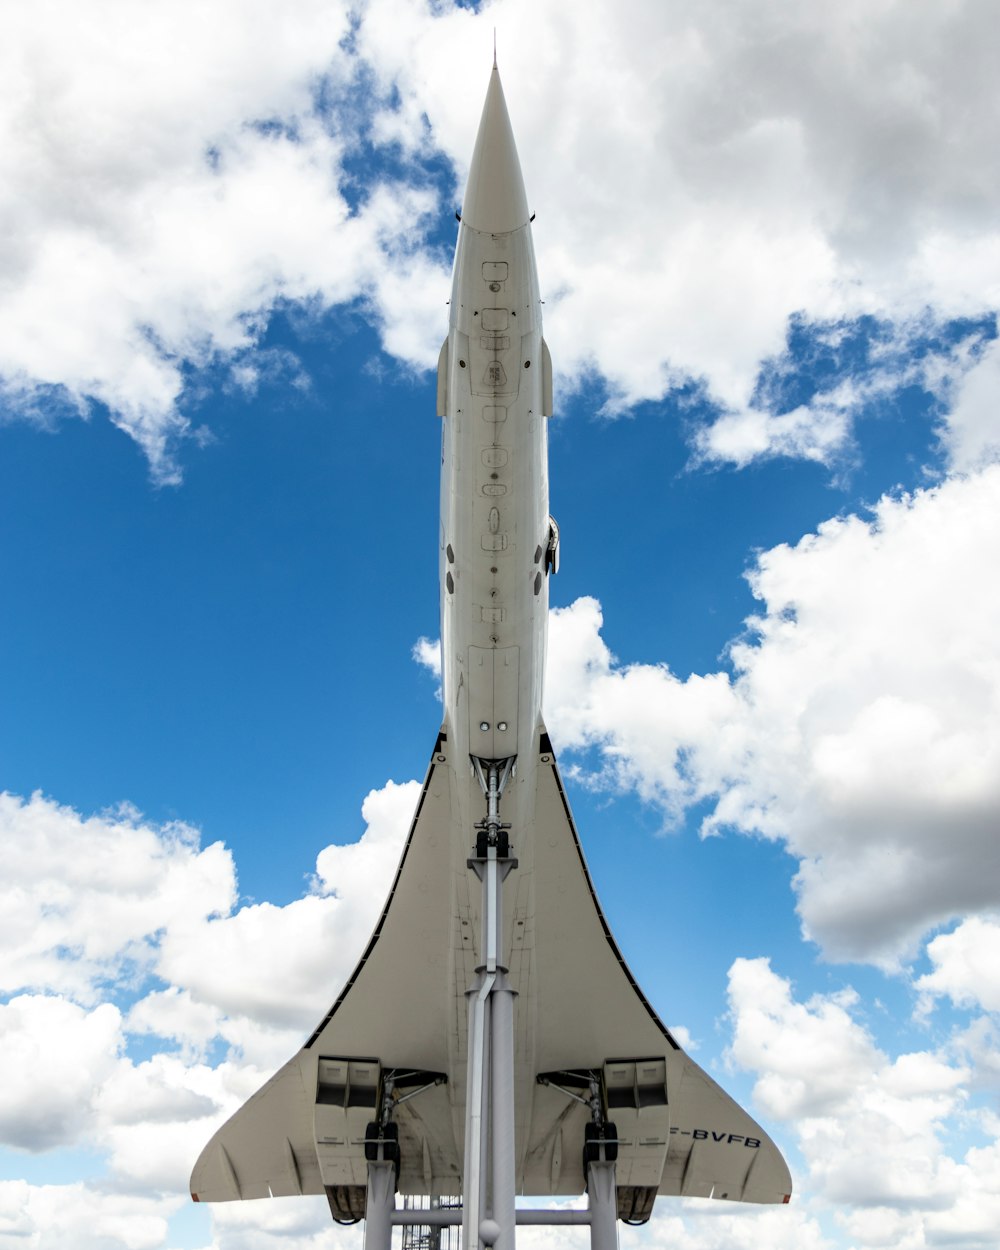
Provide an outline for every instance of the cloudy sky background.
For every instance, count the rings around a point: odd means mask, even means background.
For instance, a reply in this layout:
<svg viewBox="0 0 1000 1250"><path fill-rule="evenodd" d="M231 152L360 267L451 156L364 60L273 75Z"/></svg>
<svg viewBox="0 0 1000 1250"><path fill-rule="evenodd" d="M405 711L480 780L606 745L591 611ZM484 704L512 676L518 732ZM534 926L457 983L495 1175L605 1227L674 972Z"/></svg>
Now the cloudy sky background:
<svg viewBox="0 0 1000 1250"><path fill-rule="evenodd" d="M1000 1225L1000 374L999 21L990 0L751 0L446 3L228 0L14 0L4 8L0 46L0 788L0 1247L84 1250L355 1250L359 1234L331 1227L323 1200L196 1208L186 1198L190 1163L214 1128L301 1044L354 964L394 867L440 716L426 639L436 639L437 430L431 369L444 333L455 219L492 57L493 28L531 204L559 411L551 425L553 510L562 527L564 566L555 583L546 708L600 896L638 979L702 1064L758 1114L788 1154L797 1186L792 1207L758 1212L696 1202L667 1205L622 1245L700 1250L988 1250Z"/></svg>

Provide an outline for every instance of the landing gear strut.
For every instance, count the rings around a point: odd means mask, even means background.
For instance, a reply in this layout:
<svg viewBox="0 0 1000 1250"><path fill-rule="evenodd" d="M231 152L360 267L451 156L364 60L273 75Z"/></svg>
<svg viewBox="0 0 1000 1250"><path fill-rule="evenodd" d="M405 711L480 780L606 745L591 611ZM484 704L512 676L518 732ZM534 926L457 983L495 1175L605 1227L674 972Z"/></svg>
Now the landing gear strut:
<svg viewBox="0 0 1000 1250"><path fill-rule="evenodd" d="M502 885L518 862L510 856L509 824L500 821L499 799L514 770L514 759L502 761L472 761L487 802L487 816L476 824L476 855L467 862L482 885L482 962L468 991L468 1069L464 1179L463 1248L492 1247L496 1250L514 1250L515 1208L514 1093L514 994L500 961L502 945Z"/></svg>

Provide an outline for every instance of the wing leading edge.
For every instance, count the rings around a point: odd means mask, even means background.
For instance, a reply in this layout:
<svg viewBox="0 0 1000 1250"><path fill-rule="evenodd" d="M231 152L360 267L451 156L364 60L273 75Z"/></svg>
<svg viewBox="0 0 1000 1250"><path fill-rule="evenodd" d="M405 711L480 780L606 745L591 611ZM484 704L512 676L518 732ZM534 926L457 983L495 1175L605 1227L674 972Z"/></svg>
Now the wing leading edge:
<svg viewBox="0 0 1000 1250"><path fill-rule="evenodd" d="M585 1073L600 1076L607 1114L618 1135L617 1178L620 1216L646 1217L656 1194L710 1197L757 1203L787 1203L792 1181L781 1153L761 1127L686 1054L647 1001L620 952L597 900L548 735L540 734L536 793L534 983L520 988L534 999L537 1019L535 1066L549 1083L537 1091L525 1159L526 1192L581 1192L584 1186L581 1144L586 1130L587 1108L562 1093Z"/></svg>
<svg viewBox="0 0 1000 1250"><path fill-rule="evenodd" d="M439 736L388 898L361 959L332 1007L302 1049L217 1131L201 1153L190 1179L195 1201L225 1201L274 1195L327 1193L336 1217L363 1214L366 1177L365 1137L389 1078L402 1094L427 1075L428 1090L398 1108L404 1192L454 1192L460 1167L452 1126L451 1090L446 1080L449 1016L448 952L451 941L448 858L452 830L450 777Z"/></svg>
<svg viewBox="0 0 1000 1250"><path fill-rule="evenodd" d="M639 1222L648 1218L656 1195L700 1196L758 1203L787 1203L792 1188L788 1168L770 1137L679 1046L643 995L614 941L596 897L548 736L542 726L535 744L532 828L511 833L520 864L508 883L504 932L510 979L517 992L515 1047L518 1192L531 1195L580 1194L585 1188L583 1154L590 1112L578 1099L582 1088L595 1080L617 1135L618 1215ZM200 1202L326 1192L336 1219L364 1214L365 1138L385 1099L392 1098L399 1139L398 1188L406 1194L462 1193L462 1126L464 1122L466 992L476 960L477 918L466 883L469 838L454 820L456 775L439 736L388 900L360 962L334 1005L302 1049L215 1134L200 1156L191 1178L192 1195Z"/></svg>

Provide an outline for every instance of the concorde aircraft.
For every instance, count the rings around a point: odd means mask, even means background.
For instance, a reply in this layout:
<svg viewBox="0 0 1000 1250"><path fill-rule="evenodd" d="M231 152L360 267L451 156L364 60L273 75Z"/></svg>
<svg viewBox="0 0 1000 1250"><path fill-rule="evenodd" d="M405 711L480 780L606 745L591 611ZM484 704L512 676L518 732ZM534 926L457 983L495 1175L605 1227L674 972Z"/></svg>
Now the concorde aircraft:
<svg viewBox="0 0 1000 1250"><path fill-rule="evenodd" d="M193 1168L192 1198L207 1202L325 1193L336 1221L366 1220L366 1250L388 1250L393 1225L462 1223L462 1247L514 1250L516 1224L588 1223L592 1250L615 1250L618 1221L646 1222L657 1196L683 1195L755 1203L787 1203L792 1188L788 1168L772 1140L683 1050L647 1001L622 957L599 906L541 712L550 580L559 568L559 531L548 510L547 419L552 411L552 366L545 342L527 199L500 79L494 62L460 218L448 331L437 367L437 412L443 420L440 557L444 717L389 897L357 967L302 1049L213 1136ZM582 1194L587 1191L588 1207L574 1211L517 1208L514 1197ZM397 1208L396 1195L460 1196L460 1208L413 1211Z"/></svg>

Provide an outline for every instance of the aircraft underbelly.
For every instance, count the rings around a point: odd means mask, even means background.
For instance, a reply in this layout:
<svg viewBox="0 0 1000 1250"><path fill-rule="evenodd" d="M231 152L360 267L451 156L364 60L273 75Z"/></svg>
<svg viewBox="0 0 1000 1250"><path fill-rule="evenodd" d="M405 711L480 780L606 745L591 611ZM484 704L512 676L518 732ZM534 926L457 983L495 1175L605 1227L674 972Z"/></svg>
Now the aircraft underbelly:
<svg viewBox="0 0 1000 1250"><path fill-rule="evenodd" d="M548 606L548 580L543 560L548 538L547 436L544 412L544 354L537 317L538 294L529 228L497 236L461 227L449 334L440 362L439 401L443 421L441 563L443 693L456 754L492 759L519 756L535 735L540 711ZM491 667L487 652L497 655Z"/></svg>
<svg viewBox="0 0 1000 1250"><path fill-rule="evenodd" d="M620 957L597 905L547 738L542 734L520 808L524 824L511 830L517 865L505 887L504 956L515 993L515 1133L519 1191L528 1194L574 1193L584 1189L581 1148L588 1111L558 1088L537 1084L538 1074L608 1069L610 1063L632 1064L636 1083L644 1079L635 1061L661 1065L645 1098L611 1111L620 1135L619 1183L693 1194L725 1184L745 1198L745 1180L761 1149L771 1146L762 1132L680 1049L649 1007ZM413 1069L442 1074L447 1080L402 1104L397 1113L401 1147L400 1190L405 1193L461 1192L468 989L479 964L479 893L465 864L473 841L453 819L454 799L465 784L466 766L454 762L443 737L433 758L407 845L382 919L351 980L305 1048L244 1108L242 1132L209 1159L199 1179L205 1200L324 1190L324 1186L363 1184L364 1108L320 1141L331 1113L317 1112L319 1060L377 1061L382 1071ZM781 1176L764 1186L769 1202ZM260 1129L260 1149L255 1151L253 1126Z"/></svg>
<svg viewBox="0 0 1000 1250"><path fill-rule="evenodd" d="M353 975L304 1047L212 1137L192 1173L192 1195L201 1202L326 1191L335 1218L372 1218L387 1247L390 1176L403 1194L463 1195L464 1239L476 1241L489 1156L492 1218L505 1226L497 1245L513 1246L514 1192L538 1195L581 1193L586 1185L584 1154L612 1189L609 1201L591 1199L596 1230L607 1214L647 1219L656 1193L786 1202L791 1182L781 1155L755 1122L683 1052L649 1006L625 964L598 905L541 715L551 572L558 568L558 530L548 512L547 419L552 410L552 366L541 332L541 306L527 207L496 69L477 143L456 253L449 332L438 359L437 408L442 421L440 564L443 723L388 901ZM500 934L480 916L483 897L500 900ZM514 1167L510 1167L510 1086L513 1090ZM510 990L513 990L513 1074L510 1070Z"/></svg>

